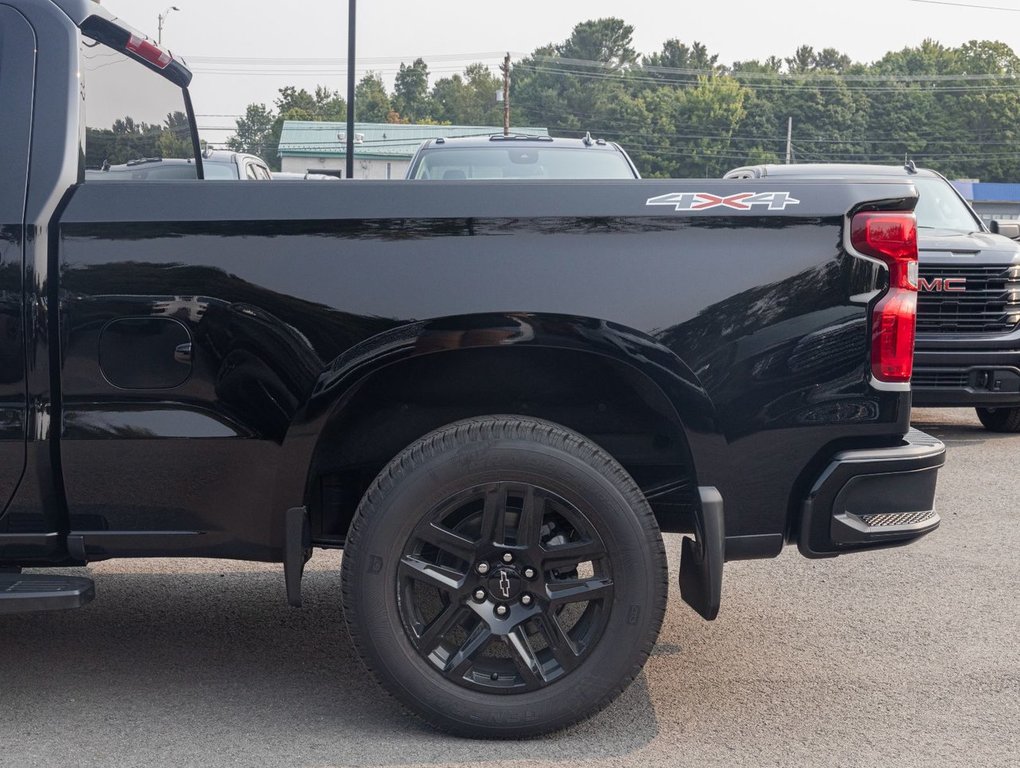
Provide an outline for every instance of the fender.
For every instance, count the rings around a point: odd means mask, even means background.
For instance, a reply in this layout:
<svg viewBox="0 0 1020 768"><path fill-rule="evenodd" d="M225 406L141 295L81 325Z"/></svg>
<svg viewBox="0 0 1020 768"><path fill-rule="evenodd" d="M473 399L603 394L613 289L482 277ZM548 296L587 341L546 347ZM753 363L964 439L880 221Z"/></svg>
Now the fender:
<svg viewBox="0 0 1020 768"><path fill-rule="evenodd" d="M716 455L722 439L717 430L715 407L695 374L676 354L646 334L603 320L575 316L517 313L454 316L410 323L372 337L336 358L320 377L307 404L300 409L287 432L277 476L274 509L282 512L306 497L310 468L319 439L330 420L343 411L359 388L370 384L373 375L391 365L425 355L448 354L463 350L516 346L579 351L606 357L636 369L662 391L672 407L675 423L685 436L692 456L686 457L694 467L693 459Z"/></svg>

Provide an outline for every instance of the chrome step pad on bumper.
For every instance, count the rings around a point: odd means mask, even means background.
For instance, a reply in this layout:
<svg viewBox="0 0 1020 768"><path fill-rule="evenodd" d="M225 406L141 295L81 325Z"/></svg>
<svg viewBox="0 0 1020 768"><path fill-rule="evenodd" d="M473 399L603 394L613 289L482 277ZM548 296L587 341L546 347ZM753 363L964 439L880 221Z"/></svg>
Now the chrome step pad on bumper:
<svg viewBox="0 0 1020 768"><path fill-rule="evenodd" d="M847 533L839 538L845 543L851 543L856 540L863 544L884 537L905 535L911 537L925 533L937 527L940 522L940 517L934 509L915 512L888 512L857 515L849 512L834 515L834 527L838 525L848 529Z"/></svg>
<svg viewBox="0 0 1020 768"><path fill-rule="evenodd" d="M858 521L866 528L894 528L906 530L918 530L929 526L939 521L939 517L933 509L928 511L905 513L880 513L857 516L850 514L846 516Z"/></svg>

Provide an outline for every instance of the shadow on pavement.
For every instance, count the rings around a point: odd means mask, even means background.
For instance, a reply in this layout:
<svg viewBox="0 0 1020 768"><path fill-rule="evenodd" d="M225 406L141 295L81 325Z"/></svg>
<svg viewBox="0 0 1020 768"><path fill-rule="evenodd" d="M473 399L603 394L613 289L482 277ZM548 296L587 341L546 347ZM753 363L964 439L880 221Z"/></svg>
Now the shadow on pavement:
<svg viewBox="0 0 1020 768"><path fill-rule="evenodd" d="M565 733L533 741L507 743L461 740L436 733L408 716L379 690L355 655L345 631L339 605L339 576L333 571L312 571L305 577L305 609L290 609L282 603L282 574L225 572L219 573L103 573L97 576L97 601L76 612L0 617L0 752L8 765L225 765L334 765L353 766L465 762L505 763L510 760L580 761L588 758L626 755L647 745L658 731L643 676L605 713Z"/></svg>
<svg viewBox="0 0 1020 768"><path fill-rule="evenodd" d="M912 426L937 438L948 444L959 443L1008 441L1012 440L1020 446L1020 435L1008 433L999 433L986 430L979 424L949 424L929 422L918 420L912 422Z"/></svg>

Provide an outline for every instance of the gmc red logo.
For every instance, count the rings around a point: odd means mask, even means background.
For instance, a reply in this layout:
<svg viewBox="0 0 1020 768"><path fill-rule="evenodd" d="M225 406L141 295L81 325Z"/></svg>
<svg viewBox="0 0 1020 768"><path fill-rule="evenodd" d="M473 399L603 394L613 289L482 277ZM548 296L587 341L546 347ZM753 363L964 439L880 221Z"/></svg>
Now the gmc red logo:
<svg viewBox="0 0 1020 768"><path fill-rule="evenodd" d="M934 278L930 280L920 276L919 281L919 291L928 292L966 292L966 278Z"/></svg>

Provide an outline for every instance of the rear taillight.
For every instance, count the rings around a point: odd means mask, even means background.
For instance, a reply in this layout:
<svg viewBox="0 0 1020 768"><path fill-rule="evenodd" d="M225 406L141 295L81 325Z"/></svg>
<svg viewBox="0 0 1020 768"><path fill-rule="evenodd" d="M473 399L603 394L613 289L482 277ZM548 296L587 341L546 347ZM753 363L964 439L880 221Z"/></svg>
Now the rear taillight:
<svg viewBox="0 0 1020 768"><path fill-rule="evenodd" d="M173 59L170 53L160 48L149 40L133 35L132 35L125 46L128 51L130 51L151 64L161 69L165 69L170 64Z"/></svg>
<svg viewBox="0 0 1020 768"><path fill-rule="evenodd" d="M888 266L890 277L889 289L876 306L873 313L871 358L873 375L878 381L890 383L909 382L912 372L917 306L918 271L916 221L913 213L891 213L869 212L855 215L851 225L851 243L860 254L880 260Z"/></svg>

